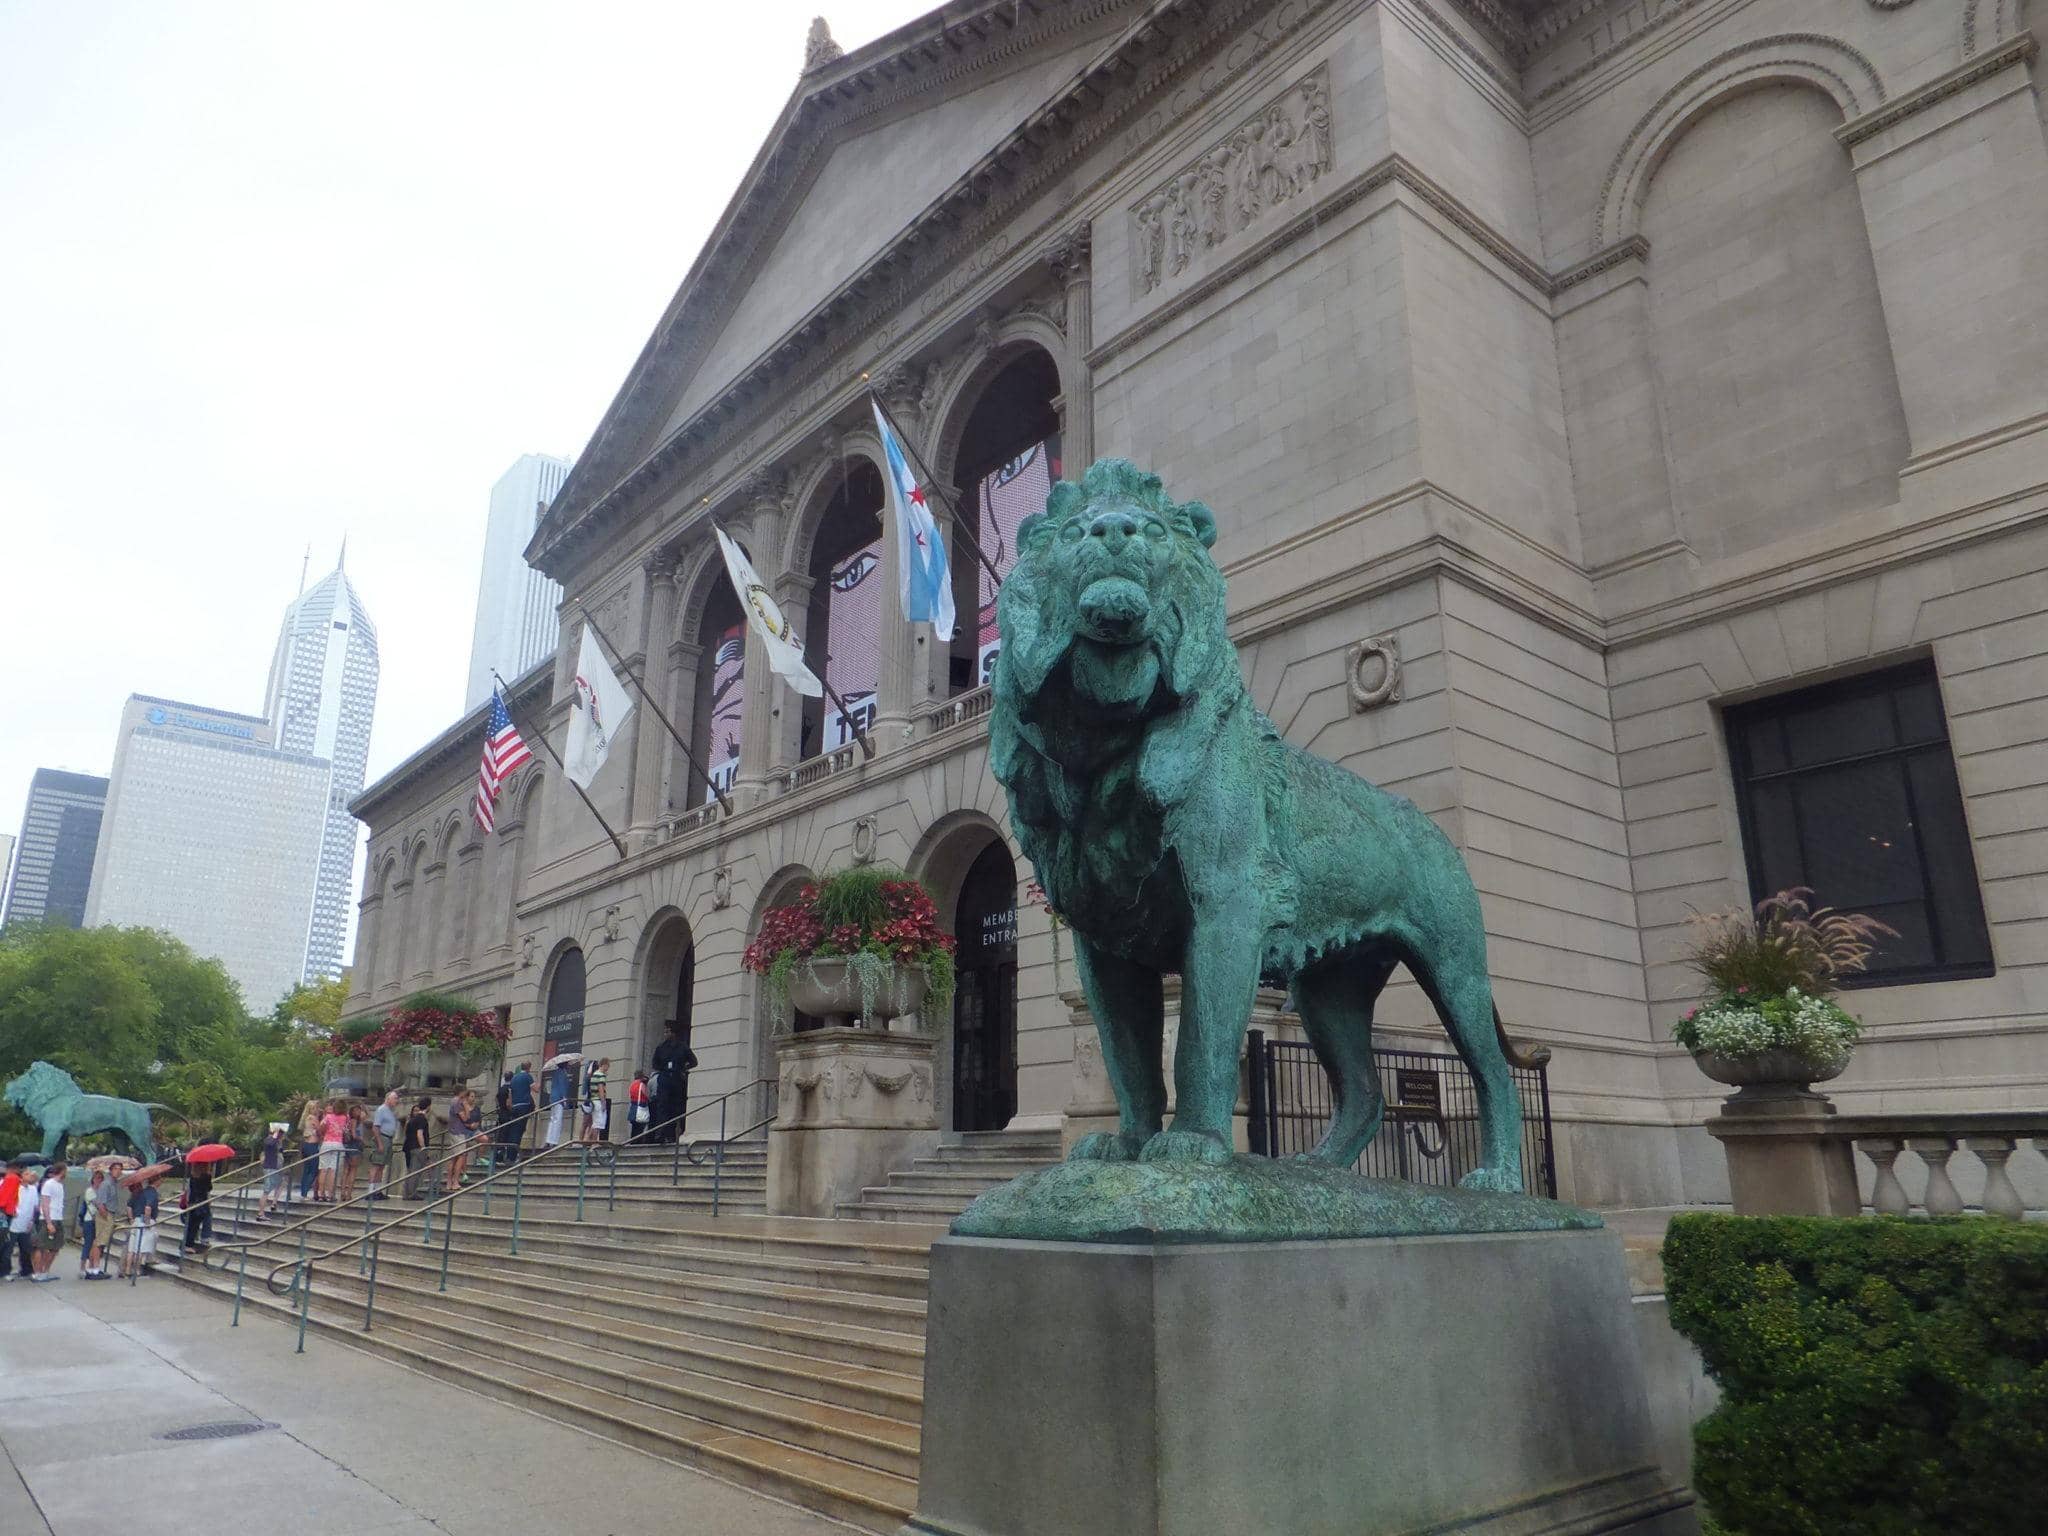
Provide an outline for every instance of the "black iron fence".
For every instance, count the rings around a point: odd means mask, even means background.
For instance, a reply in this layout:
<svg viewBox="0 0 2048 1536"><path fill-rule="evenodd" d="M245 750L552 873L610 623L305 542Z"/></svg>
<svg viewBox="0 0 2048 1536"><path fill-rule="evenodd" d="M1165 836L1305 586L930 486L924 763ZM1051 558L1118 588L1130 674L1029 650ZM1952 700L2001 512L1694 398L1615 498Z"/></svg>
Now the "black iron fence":
<svg viewBox="0 0 2048 1536"><path fill-rule="evenodd" d="M1387 1110L1380 1131L1355 1165L1363 1175L1451 1186L1480 1163L1481 1138L1474 1080L1455 1054L1380 1049L1374 1055ZM1255 1029L1248 1039L1249 1145L1255 1154L1278 1157L1312 1150L1326 1130L1334 1107L1333 1086L1308 1043L1271 1040ZM1522 1153L1525 1179L1531 1192L1555 1199L1557 1186L1546 1068L1511 1068L1522 1103Z"/></svg>

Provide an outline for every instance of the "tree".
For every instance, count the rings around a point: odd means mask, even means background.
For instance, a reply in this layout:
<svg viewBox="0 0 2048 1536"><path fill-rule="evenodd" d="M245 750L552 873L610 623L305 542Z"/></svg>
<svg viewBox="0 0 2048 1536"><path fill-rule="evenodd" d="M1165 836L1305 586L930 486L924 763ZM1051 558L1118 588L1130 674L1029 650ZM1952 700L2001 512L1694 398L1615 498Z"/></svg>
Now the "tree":
<svg viewBox="0 0 2048 1536"><path fill-rule="evenodd" d="M294 987L277 1005L272 1014L272 1022L281 1025L299 1024L324 1035L335 1027L347 1002L350 986L348 978L344 977Z"/></svg>

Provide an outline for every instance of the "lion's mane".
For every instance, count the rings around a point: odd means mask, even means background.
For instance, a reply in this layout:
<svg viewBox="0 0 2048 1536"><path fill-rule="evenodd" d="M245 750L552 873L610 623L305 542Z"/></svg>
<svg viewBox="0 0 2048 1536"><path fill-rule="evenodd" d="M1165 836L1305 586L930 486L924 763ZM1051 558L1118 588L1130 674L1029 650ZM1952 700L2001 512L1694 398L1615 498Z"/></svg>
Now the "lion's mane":
<svg viewBox="0 0 2048 1536"><path fill-rule="evenodd" d="M82 1091L76 1081L69 1073L49 1062L38 1060L6 1085L5 1102L40 1124L45 1110L57 1104L81 1097Z"/></svg>

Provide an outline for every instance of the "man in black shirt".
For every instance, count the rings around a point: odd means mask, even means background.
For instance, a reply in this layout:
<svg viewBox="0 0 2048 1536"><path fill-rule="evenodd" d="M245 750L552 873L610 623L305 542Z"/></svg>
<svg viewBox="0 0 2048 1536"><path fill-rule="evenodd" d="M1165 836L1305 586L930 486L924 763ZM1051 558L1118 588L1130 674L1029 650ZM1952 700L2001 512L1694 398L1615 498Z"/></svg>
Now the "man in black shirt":
<svg viewBox="0 0 2048 1536"><path fill-rule="evenodd" d="M655 1139L662 1142L673 1141L681 1128L674 1123L686 1111L688 1075L698 1064L698 1059L686 1041L680 1021L670 1020L667 1025L667 1037L653 1052L654 1087L652 1121Z"/></svg>
<svg viewBox="0 0 2048 1536"><path fill-rule="evenodd" d="M429 1117L430 1097L421 1096L405 1122L403 1148L405 1153L407 1173L403 1194L409 1200L418 1198L419 1170L429 1162L428 1145L431 1132L431 1122Z"/></svg>

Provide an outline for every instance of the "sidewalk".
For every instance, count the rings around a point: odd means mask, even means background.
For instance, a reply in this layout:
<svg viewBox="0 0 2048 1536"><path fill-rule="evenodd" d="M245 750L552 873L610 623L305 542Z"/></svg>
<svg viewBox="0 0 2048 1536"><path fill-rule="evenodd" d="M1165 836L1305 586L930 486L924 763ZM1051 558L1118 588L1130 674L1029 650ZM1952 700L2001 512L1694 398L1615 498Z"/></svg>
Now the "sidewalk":
<svg viewBox="0 0 2048 1536"><path fill-rule="evenodd" d="M58 1284L0 1286L0 1531L9 1536L297 1536L346 1531L351 1536L521 1536L844 1536L847 1527L423 1377L316 1337L296 1356L292 1330L256 1315L231 1330L227 1308L166 1278L87 1284L68 1272ZM160 1436L190 1426L254 1421L269 1427L228 1438L173 1442Z"/></svg>

